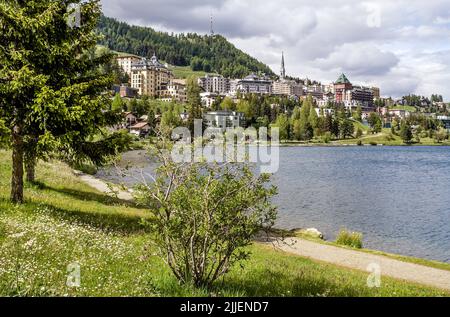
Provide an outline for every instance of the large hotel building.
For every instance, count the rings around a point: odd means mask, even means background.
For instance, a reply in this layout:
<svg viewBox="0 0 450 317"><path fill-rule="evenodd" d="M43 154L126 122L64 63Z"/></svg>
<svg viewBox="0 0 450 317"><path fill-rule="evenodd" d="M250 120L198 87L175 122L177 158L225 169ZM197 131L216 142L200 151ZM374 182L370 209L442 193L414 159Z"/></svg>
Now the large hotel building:
<svg viewBox="0 0 450 317"><path fill-rule="evenodd" d="M131 73L132 68L132 64L137 63L143 59L140 57L135 55L129 54L121 54L117 56L116 60L119 65L127 75L131 78L132 72Z"/></svg>
<svg viewBox="0 0 450 317"><path fill-rule="evenodd" d="M131 64L131 87L138 90L139 95L145 95L153 97L159 97L163 91L167 89L167 86L173 77L172 72L168 68L168 67L160 63L155 55L149 60L144 58L139 60L139 61Z"/></svg>
<svg viewBox="0 0 450 317"><path fill-rule="evenodd" d="M348 108L353 108L358 106L358 105L364 108L372 108L374 103L374 93L376 88L369 88L362 86L354 86L343 73L334 84L335 98L335 102L344 104ZM375 92L379 95L379 89Z"/></svg>

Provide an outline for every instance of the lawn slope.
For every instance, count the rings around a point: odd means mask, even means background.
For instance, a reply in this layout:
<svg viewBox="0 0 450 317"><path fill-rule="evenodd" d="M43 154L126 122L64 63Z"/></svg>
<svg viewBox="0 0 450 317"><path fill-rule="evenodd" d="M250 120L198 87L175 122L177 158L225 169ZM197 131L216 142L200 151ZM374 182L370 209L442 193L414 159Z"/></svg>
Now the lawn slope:
<svg viewBox="0 0 450 317"><path fill-rule="evenodd" d="M243 263L243 268L234 268L224 279L208 290L179 285L148 243L145 227L141 225L141 219L147 216L146 211L126 202L110 198L80 182L67 165L57 162L39 164L37 174L38 184L26 186L26 203L20 207L8 203L10 166L10 152L0 150L0 296L442 296L448 296L446 292L384 277L381 289L371 289L366 286L368 274L277 252L272 248L256 244L250 248L253 253L251 260ZM80 265L81 286L73 288L66 286L72 265Z"/></svg>

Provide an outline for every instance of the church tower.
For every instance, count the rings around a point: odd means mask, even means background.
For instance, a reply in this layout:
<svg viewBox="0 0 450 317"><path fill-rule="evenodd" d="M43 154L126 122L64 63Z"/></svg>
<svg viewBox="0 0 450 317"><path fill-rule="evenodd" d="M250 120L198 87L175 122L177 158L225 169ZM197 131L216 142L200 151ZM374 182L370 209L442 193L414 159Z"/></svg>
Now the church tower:
<svg viewBox="0 0 450 317"><path fill-rule="evenodd" d="M282 79L282 80L286 78L285 62L284 57L284 52L282 52L281 70L280 73L280 79Z"/></svg>

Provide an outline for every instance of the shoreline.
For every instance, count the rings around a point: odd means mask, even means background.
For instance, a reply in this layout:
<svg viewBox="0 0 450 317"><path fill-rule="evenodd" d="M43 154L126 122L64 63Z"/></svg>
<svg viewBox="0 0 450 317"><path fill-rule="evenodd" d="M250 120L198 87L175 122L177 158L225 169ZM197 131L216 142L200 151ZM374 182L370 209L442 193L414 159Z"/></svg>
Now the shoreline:
<svg viewBox="0 0 450 317"><path fill-rule="evenodd" d="M434 287L448 291L450 290L450 268L446 269L415 262L402 260L401 258L394 258L381 254L377 254L361 251L357 249L347 248L342 248L332 245L319 243L308 240L297 238L288 238L285 243L270 242L266 242L265 245L269 246L274 243L275 248L283 252L311 259L344 267L374 274L376 271L380 276L381 280L387 276L397 279Z"/></svg>
<svg viewBox="0 0 450 317"><path fill-rule="evenodd" d="M411 147L450 147L450 145L448 144L413 144L409 145L405 144L378 144L374 145L370 144L364 144L360 145L356 144L332 144L334 143L326 144L314 143L310 144L298 143L293 142L295 143L281 143L280 142L279 147L400 147L404 148Z"/></svg>
<svg viewBox="0 0 450 317"><path fill-rule="evenodd" d="M339 245L334 242L323 239L318 239L305 236L298 237L291 231L283 229L274 228L273 231L277 236L279 233L287 239L293 239L296 241L310 242L318 246L326 246L336 248L345 251L353 251L357 253L387 258L388 259L404 263L413 264L444 271L450 271L450 263L423 258L419 258L406 255L391 253L379 250L369 249L355 249L347 246ZM134 200L131 189L124 190L125 188L113 183L109 183L95 176L90 175L74 170L74 173L79 179L93 188L109 196L114 195L118 198L129 202ZM290 253L289 251L283 250L285 252Z"/></svg>

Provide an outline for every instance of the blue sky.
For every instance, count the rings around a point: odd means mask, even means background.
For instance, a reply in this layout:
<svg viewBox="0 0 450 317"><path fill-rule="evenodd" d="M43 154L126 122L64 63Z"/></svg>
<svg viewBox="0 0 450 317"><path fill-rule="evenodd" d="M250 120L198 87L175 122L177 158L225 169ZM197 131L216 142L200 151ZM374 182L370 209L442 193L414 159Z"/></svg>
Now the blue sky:
<svg viewBox="0 0 450 317"><path fill-rule="evenodd" d="M189 32L208 33L210 14L214 16L214 30L225 36L238 47L272 67L276 73L280 69L281 52L285 51L287 74L297 77L316 79L325 83L333 82L343 71L353 83L380 86L383 95L396 97L411 93L422 94L428 96L435 92L441 94L450 102L450 0L395 0L362 1L352 0L264 0L102 0L105 14L130 23L153 27L158 30L173 32Z"/></svg>

